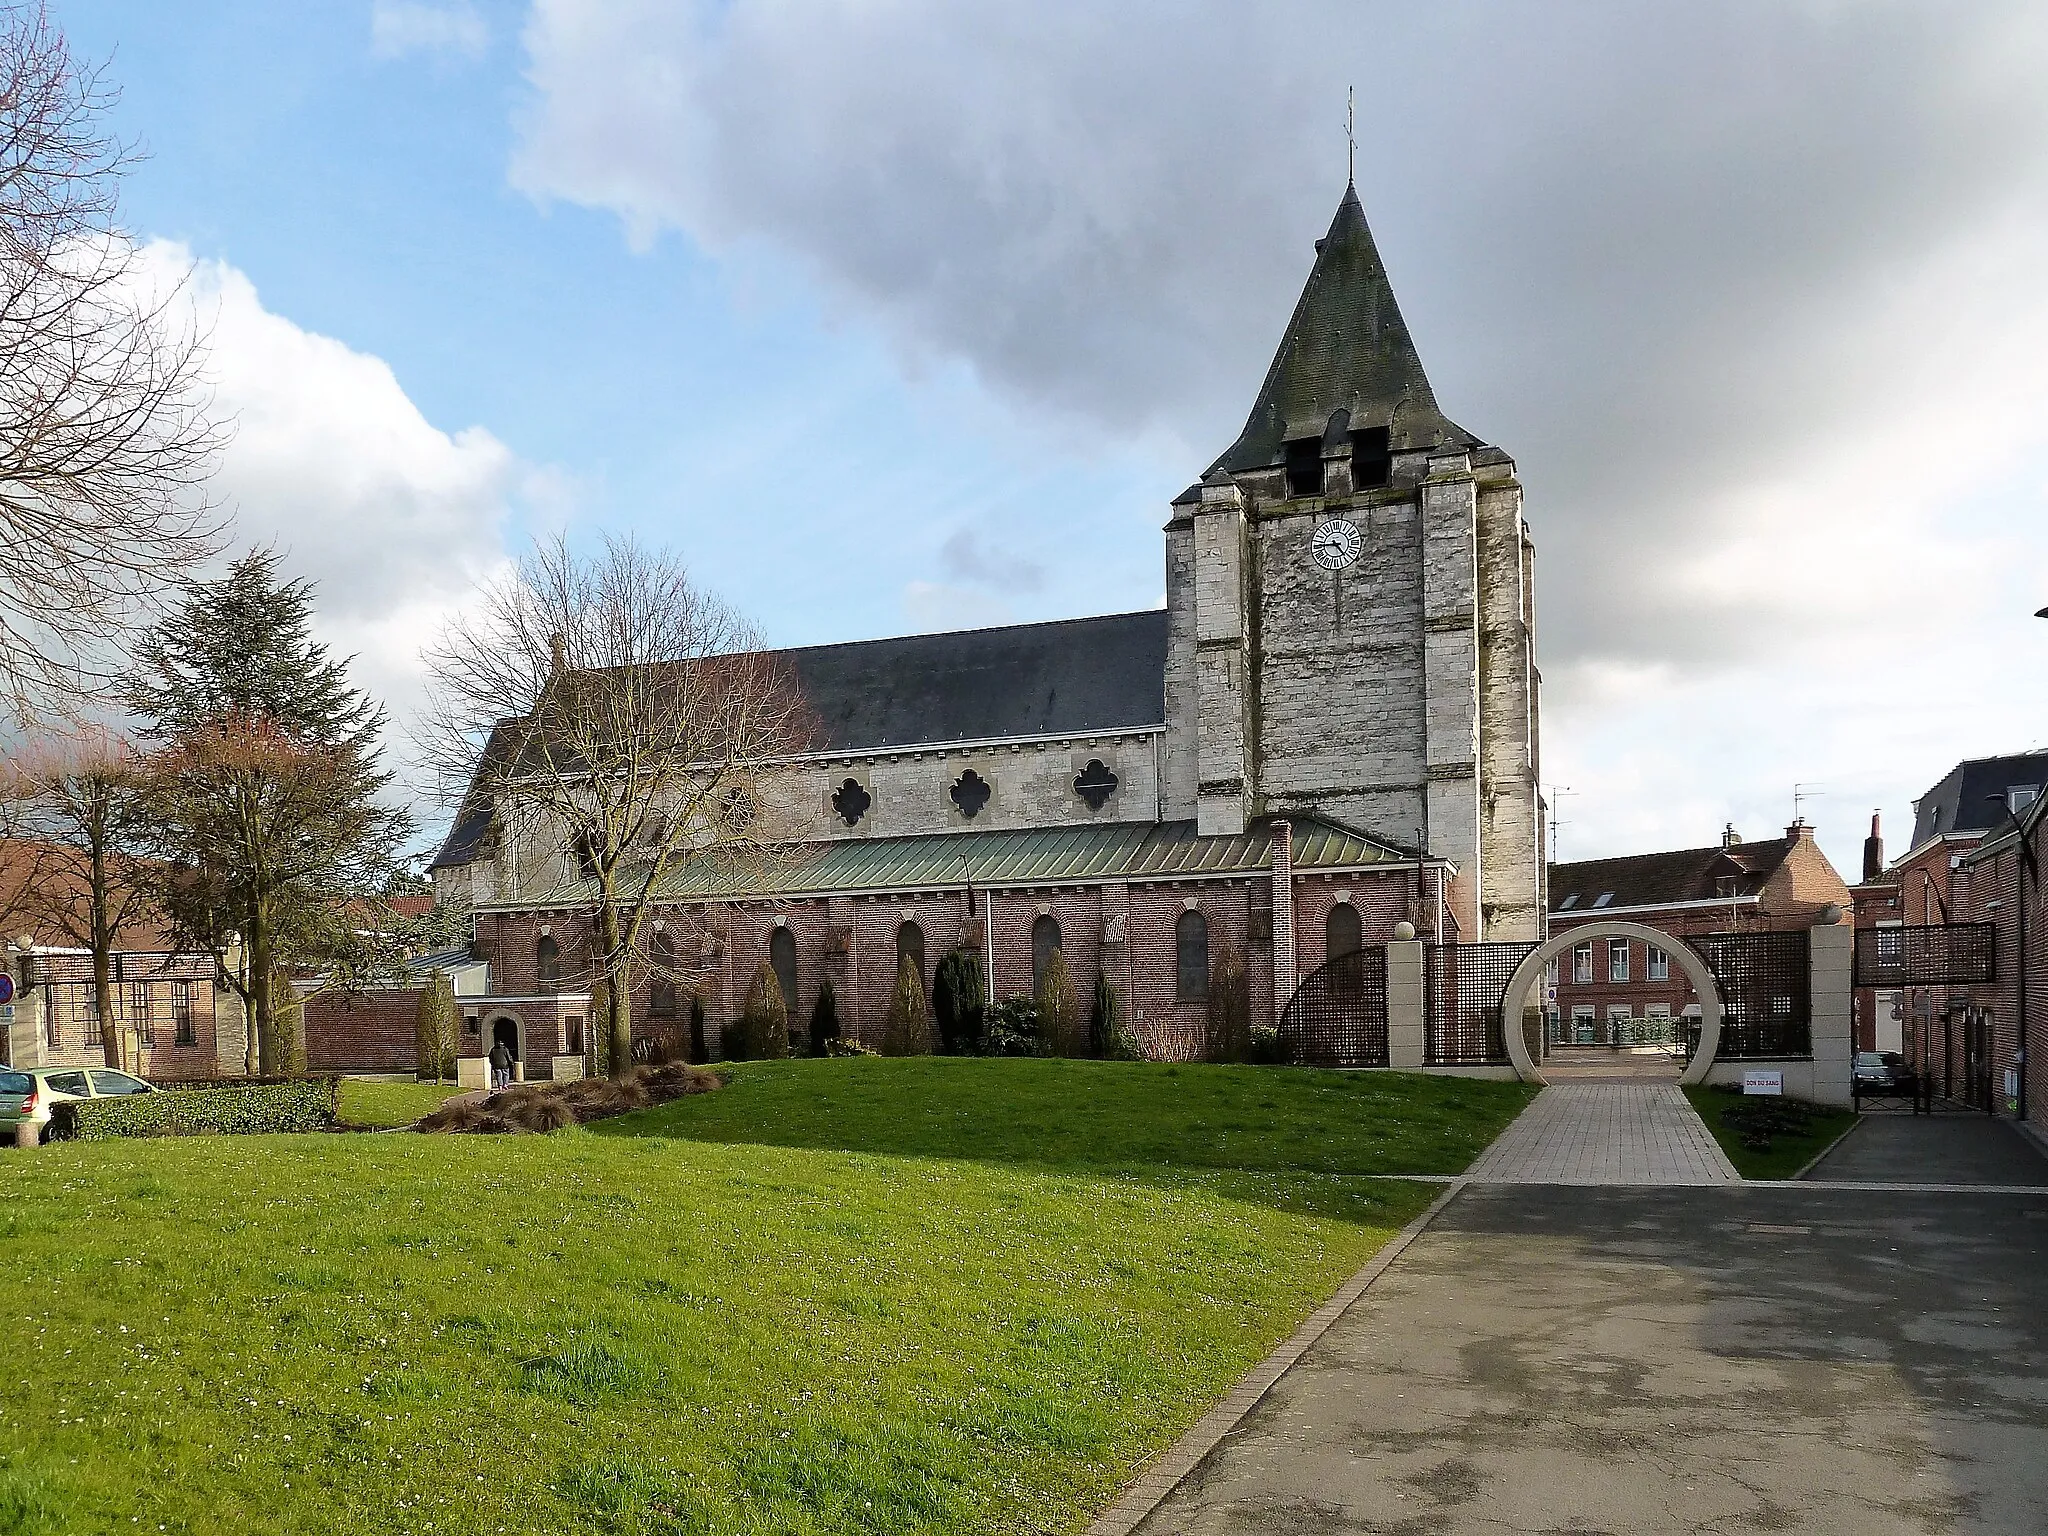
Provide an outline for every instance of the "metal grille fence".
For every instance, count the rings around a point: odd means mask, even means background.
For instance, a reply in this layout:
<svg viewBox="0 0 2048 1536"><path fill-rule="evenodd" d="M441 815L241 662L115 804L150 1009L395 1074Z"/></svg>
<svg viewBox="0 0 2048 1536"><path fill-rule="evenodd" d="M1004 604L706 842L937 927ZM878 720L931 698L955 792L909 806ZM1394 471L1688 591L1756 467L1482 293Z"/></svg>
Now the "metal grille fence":
<svg viewBox="0 0 2048 1536"><path fill-rule="evenodd" d="M1520 963L1538 946L1532 943L1433 944L1426 951L1425 995L1427 1014L1425 1061L1432 1065L1499 1063L1507 1061L1501 1014L1507 987Z"/></svg>
<svg viewBox="0 0 2048 1536"><path fill-rule="evenodd" d="M1862 987L1890 987L1914 985L1965 985L1992 981L1995 968L1995 925L1989 922L1938 925L1882 927L1857 931L1855 946L1855 985Z"/></svg>
<svg viewBox="0 0 2048 1536"><path fill-rule="evenodd" d="M1305 979L1288 1002L1278 1028L1283 1059L1292 1064L1331 1067L1386 1067L1389 1060L1385 948L1373 946L1328 962Z"/></svg>
<svg viewBox="0 0 2048 1536"><path fill-rule="evenodd" d="M1809 934L1803 930L1787 932L1723 933L1686 938L1714 976L1724 1009L1717 1059L1769 1057L1806 1057L1811 1055Z"/></svg>

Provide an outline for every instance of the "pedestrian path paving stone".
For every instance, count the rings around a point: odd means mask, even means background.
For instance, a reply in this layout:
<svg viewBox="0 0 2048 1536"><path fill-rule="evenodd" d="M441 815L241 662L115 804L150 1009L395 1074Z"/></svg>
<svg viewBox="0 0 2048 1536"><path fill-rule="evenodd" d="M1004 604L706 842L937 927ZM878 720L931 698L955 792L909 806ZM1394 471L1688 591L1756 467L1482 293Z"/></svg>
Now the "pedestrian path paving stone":
<svg viewBox="0 0 2048 1536"><path fill-rule="evenodd" d="M1676 1084L1554 1083L1545 1089L1469 1169L1466 1177L1478 1183L1669 1186L1740 1183L1739 1175Z"/></svg>

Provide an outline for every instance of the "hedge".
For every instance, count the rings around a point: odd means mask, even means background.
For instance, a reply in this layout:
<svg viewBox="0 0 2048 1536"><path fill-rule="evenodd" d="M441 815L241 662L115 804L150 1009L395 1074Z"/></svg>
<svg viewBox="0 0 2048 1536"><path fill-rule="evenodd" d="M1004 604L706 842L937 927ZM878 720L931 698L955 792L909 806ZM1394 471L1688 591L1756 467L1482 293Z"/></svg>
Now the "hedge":
<svg viewBox="0 0 2048 1536"><path fill-rule="evenodd" d="M58 1139L93 1141L130 1137L212 1134L266 1134L316 1131L330 1127L337 1117L339 1077L321 1076L255 1084L166 1091L110 1098L64 1102L53 1106L53 1129Z"/></svg>

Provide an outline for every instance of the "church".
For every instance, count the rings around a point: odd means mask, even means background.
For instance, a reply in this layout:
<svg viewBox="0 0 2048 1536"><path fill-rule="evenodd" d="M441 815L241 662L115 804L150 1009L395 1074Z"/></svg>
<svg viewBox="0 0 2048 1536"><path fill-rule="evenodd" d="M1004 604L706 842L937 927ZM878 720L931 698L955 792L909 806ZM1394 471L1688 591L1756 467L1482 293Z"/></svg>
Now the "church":
<svg viewBox="0 0 2048 1536"><path fill-rule="evenodd" d="M1106 976L1147 1054L1173 1060L1199 1052L1211 955L1226 942L1246 958L1255 1023L1276 1023L1301 982L1334 956L1385 942L1403 922L1437 944L1542 937L1543 883L1533 552L1513 460L1442 413L1407 329L1354 187L1347 187L1240 435L1172 505L1165 526L1165 609L797 649L784 653L824 733L819 749L788 769L814 829L768 890L674 892L714 1037L764 960L778 975L793 1023L805 1020L829 978L847 1035L875 1039L904 954L923 970L955 947L981 954L993 998L1028 994L1053 948L1060 949L1083 999ZM534 1078L581 1061L589 996L564 990L562 967L581 918L546 904L554 879L528 878L489 836L489 809L471 804L431 865L438 891L472 899L489 992L464 997L466 1056L505 1039ZM671 1028L688 1000L644 980L633 1002L636 1030Z"/></svg>

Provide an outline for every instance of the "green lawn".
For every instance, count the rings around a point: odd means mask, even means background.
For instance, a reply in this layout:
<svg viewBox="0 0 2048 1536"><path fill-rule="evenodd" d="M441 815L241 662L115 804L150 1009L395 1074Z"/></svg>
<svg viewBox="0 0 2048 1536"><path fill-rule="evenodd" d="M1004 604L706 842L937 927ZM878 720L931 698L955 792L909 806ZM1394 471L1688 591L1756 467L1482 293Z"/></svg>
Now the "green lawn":
<svg viewBox="0 0 2048 1536"><path fill-rule="evenodd" d="M1091 1167L1150 1165L1381 1174L1460 1172L1536 1092L1520 1083L1400 1074L1023 1059L923 1058L892 1060L870 1057L738 1064L723 1091L684 1099L593 1128L604 1136L662 1134L690 1139Z"/></svg>
<svg viewBox="0 0 2048 1536"><path fill-rule="evenodd" d="M1856 1119L1854 1112L1813 1107L1809 1135L1774 1134L1770 1151L1755 1151L1742 1146L1739 1132L1723 1123L1721 1110L1743 1103L1743 1097L1701 1085L1685 1087L1684 1091L1735 1167L1746 1180L1781 1180L1791 1178L1854 1126Z"/></svg>
<svg viewBox="0 0 2048 1536"><path fill-rule="evenodd" d="M1434 1195L1432 1186L1260 1163L1404 1164L1478 1145L1520 1100L1491 1086L1380 1078L1369 1091L1310 1073L1065 1064L849 1061L748 1066L720 1093L719 1144L674 1105L593 1130L518 1137L321 1136L72 1144L0 1157L0 1350L20 1386L0 1395L0 1532L263 1532L1002 1533L1075 1530ZM743 1142L748 1115L781 1139L888 1126L929 1152L950 1123L962 1159ZM1328 1118L1333 1152L1318 1154L1303 1117ZM796 1116L792 1097L806 1076L820 1107ZM1018 1113L996 1114L1004 1081L1015 1081ZM1108 1167L1135 1149L1150 1165ZM1114 1134L1121 1099L1131 1144Z"/></svg>
<svg viewBox="0 0 2048 1536"><path fill-rule="evenodd" d="M340 1086L340 1116L346 1122L360 1126L387 1127L408 1125L436 1109L459 1090L451 1083L369 1082L345 1078ZM5 1527L0 1525L0 1536L4 1536Z"/></svg>

